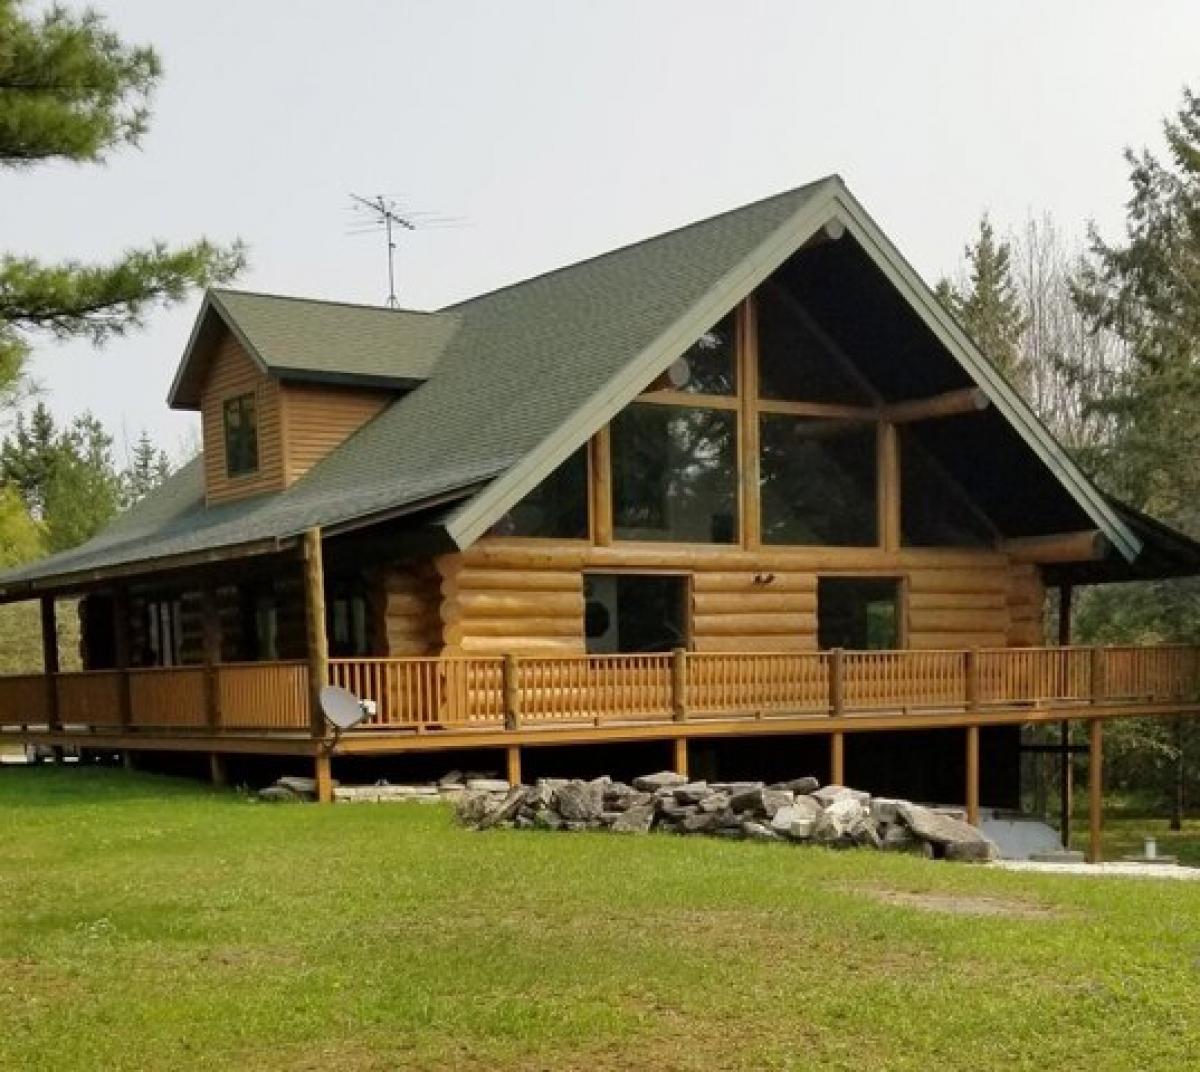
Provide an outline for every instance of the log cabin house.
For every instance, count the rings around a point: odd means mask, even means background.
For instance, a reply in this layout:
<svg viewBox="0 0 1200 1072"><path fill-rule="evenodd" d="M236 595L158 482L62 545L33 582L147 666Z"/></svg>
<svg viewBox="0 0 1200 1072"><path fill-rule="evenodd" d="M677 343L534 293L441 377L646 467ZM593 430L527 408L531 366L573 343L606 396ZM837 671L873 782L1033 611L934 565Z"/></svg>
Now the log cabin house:
<svg viewBox="0 0 1200 1072"><path fill-rule="evenodd" d="M838 177L833 177L430 313L220 290L207 294L170 391L169 405L201 414L204 453L87 545L0 575L0 600L41 600L46 673L0 679L0 739L119 752L207 754L215 778L243 756L306 756L327 799L332 767L365 756L483 752L504 756L513 779L564 750L640 748L639 761L715 777L749 762L920 798L1015 806L1023 724L1083 720L1089 728L1093 821L1098 824L1103 720L1197 710L1198 662L1194 648L1079 648L1069 644L1071 586L1200 573L1200 546L1101 493L943 309ZM333 743L313 697L330 680L377 704L370 721ZM84 670L59 673L55 601L79 599ZM1062 590L1057 644L1047 645L1046 590Z"/></svg>

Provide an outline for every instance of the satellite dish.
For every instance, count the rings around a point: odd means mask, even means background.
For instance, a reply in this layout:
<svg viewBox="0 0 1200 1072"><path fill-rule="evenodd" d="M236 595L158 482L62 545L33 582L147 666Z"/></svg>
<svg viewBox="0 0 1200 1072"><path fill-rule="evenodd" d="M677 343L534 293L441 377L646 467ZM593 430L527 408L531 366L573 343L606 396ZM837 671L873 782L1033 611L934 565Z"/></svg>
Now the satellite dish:
<svg viewBox="0 0 1200 1072"><path fill-rule="evenodd" d="M319 695L320 705L326 718L339 734L354 727L366 717L368 712L361 701L350 690L337 686L323 686Z"/></svg>
<svg viewBox="0 0 1200 1072"><path fill-rule="evenodd" d="M687 358L681 357L671 364L667 371L667 378L672 387L676 389L681 389L685 387L691 378L691 370Z"/></svg>

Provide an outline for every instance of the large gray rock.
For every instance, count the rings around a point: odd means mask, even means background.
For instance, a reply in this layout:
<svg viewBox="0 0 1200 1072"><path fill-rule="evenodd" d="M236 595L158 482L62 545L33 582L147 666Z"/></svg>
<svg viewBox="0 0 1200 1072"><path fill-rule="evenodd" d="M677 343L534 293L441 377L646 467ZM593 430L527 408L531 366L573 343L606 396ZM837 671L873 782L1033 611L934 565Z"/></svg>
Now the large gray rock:
<svg viewBox="0 0 1200 1072"><path fill-rule="evenodd" d="M524 798L525 791L522 787L518 786L509 790L498 804L491 800L489 809L483 818L477 825L478 830L490 829L514 818Z"/></svg>
<svg viewBox="0 0 1200 1072"><path fill-rule="evenodd" d="M643 834L649 831L656 813L651 805L641 805L628 808L623 812L612 822L610 829L615 833L634 833Z"/></svg>
<svg viewBox="0 0 1200 1072"><path fill-rule="evenodd" d="M806 841L811 840L816 823L816 819L810 818L804 818L793 821L786 832L786 837L791 840L796 841Z"/></svg>
<svg viewBox="0 0 1200 1072"><path fill-rule="evenodd" d="M873 820L878 824L895 824L899 822L899 807L902 801L890 798L874 797L870 803L870 813Z"/></svg>
<svg viewBox="0 0 1200 1072"><path fill-rule="evenodd" d="M672 791L673 797L678 803L687 805L698 804L712 794L706 781L698 781L675 787Z"/></svg>
<svg viewBox="0 0 1200 1072"><path fill-rule="evenodd" d="M916 837L936 845L943 845L959 841L971 841L980 839L984 836L976 829L956 818L938 812L933 809L904 801L899 804L898 811L900 818Z"/></svg>
<svg viewBox="0 0 1200 1072"><path fill-rule="evenodd" d="M899 808L900 818L917 839L941 849L946 859L969 860L987 860L999 858L999 852L994 843L973 826L950 815L943 814L933 809L902 801Z"/></svg>
<svg viewBox="0 0 1200 1072"><path fill-rule="evenodd" d="M486 792L474 791L467 791L459 800L456 807L456 816L463 825L474 826L480 823L488 814L494 803L492 795Z"/></svg>
<svg viewBox="0 0 1200 1072"><path fill-rule="evenodd" d="M277 779L276 785L290 791L300 798L316 798L317 789L315 778L300 776L284 776Z"/></svg>
<svg viewBox="0 0 1200 1072"><path fill-rule="evenodd" d="M777 834L766 825L760 822L752 820L747 820L742 823L742 832L747 838L752 840L769 841L777 840Z"/></svg>
<svg viewBox="0 0 1200 1072"><path fill-rule="evenodd" d="M771 817L782 808L791 805L794 800L794 794L788 790L772 790L759 785L730 795L729 806L738 813Z"/></svg>
<svg viewBox="0 0 1200 1072"><path fill-rule="evenodd" d="M684 833L712 833L722 824L723 818L721 814L714 812L699 811L684 818L679 825L680 831Z"/></svg>
<svg viewBox="0 0 1200 1072"><path fill-rule="evenodd" d="M554 807L566 822L586 822L598 819L603 809L603 786L577 781L571 781L554 792Z"/></svg>
<svg viewBox="0 0 1200 1072"><path fill-rule="evenodd" d="M798 820L799 816L793 805L779 809L771 819L769 826L776 834L786 835L792 823Z"/></svg>
<svg viewBox="0 0 1200 1072"><path fill-rule="evenodd" d="M283 785L275 784L259 790L257 797L260 801L274 803L300 802L305 798Z"/></svg>
<svg viewBox="0 0 1200 1072"><path fill-rule="evenodd" d="M665 788L672 788L688 784L688 778L673 771L662 771L656 773L637 777L633 781L634 788L645 792L653 792Z"/></svg>
<svg viewBox="0 0 1200 1072"><path fill-rule="evenodd" d="M776 789L788 790L797 795L806 795L815 792L820 786L819 780L810 776L806 776L772 784L769 788Z"/></svg>
<svg viewBox="0 0 1200 1072"><path fill-rule="evenodd" d="M810 795L823 805L827 806L838 800L848 797L864 804L869 803L871 794L840 785L831 784L814 791Z"/></svg>
<svg viewBox="0 0 1200 1072"><path fill-rule="evenodd" d="M723 811L729 806L729 797L727 793L721 792L712 792L698 803L698 808L703 812L715 813Z"/></svg>
<svg viewBox="0 0 1200 1072"><path fill-rule="evenodd" d="M510 788L509 784L506 780L487 778L475 778L466 782L466 786L468 790L496 793L506 793Z"/></svg>
<svg viewBox="0 0 1200 1072"><path fill-rule="evenodd" d="M868 810L864 804L850 796L845 795L835 799L824 809L814 825L812 833L815 840L828 844L837 843L848 844L860 841L866 834L866 829L871 827Z"/></svg>
<svg viewBox="0 0 1200 1072"><path fill-rule="evenodd" d="M1000 853L998 847L988 838L982 836L978 841L963 841L948 843L944 846L944 858L951 861L984 863L991 862L1000 859Z"/></svg>

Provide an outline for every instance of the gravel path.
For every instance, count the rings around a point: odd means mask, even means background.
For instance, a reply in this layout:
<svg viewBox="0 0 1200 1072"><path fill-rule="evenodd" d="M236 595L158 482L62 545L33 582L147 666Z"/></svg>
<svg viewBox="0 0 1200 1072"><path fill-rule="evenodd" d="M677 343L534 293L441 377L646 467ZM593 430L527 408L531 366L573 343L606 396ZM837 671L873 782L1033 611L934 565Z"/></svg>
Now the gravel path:
<svg viewBox="0 0 1200 1072"><path fill-rule="evenodd" d="M1200 868L1187 867L1168 864L1152 864L1125 862L1118 862L1095 864L1047 863L1024 861L999 861L988 866L1005 870L1049 874L1060 874L1087 877L1119 877L1169 879L1188 881L1200 881Z"/></svg>

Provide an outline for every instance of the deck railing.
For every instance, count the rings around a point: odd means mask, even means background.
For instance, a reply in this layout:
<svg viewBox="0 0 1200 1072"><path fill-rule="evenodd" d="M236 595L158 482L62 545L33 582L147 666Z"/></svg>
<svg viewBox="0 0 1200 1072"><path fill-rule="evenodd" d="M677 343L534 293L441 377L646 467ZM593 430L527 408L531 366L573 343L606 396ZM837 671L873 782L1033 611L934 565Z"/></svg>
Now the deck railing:
<svg viewBox="0 0 1200 1072"><path fill-rule="evenodd" d="M374 713L362 726L363 731L494 728L732 718L859 716L913 712L948 715L963 711L1104 705L1140 708L1200 703L1200 646L985 649L977 650L762 653L670 653L633 655L336 659L330 662L330 681L374 702ZM0 677L0 728L42 727L177 733L308 733L311 725L308 665L300 661L61 673L51 679L38 675Z"/></svg>

